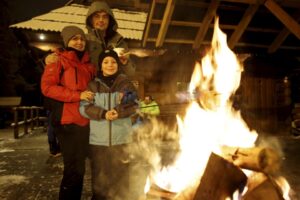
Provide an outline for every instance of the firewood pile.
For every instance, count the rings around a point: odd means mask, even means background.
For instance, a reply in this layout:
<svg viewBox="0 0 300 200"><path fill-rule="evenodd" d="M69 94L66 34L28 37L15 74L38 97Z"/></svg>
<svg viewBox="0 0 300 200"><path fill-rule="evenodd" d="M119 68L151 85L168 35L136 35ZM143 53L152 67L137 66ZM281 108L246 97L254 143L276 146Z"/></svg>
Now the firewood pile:
<svg viewBox="0 0 300 200"><path fill-rule="evenodd" d="M156 186L152 186L148 194L149 200L155 196L162 200L232 200L235 193L241 192L238 199L245 200L284 200L283 192L277 182L277 179L281 163L281 158L277 152L270 148L255 147L251 148L238 148L224 146L222 150L223 154L220 156L212 152L209 159L199 185L188 188L182 192L177 194L167 191ZM242 169L244 169L251 174L248 178Z"/></svg>

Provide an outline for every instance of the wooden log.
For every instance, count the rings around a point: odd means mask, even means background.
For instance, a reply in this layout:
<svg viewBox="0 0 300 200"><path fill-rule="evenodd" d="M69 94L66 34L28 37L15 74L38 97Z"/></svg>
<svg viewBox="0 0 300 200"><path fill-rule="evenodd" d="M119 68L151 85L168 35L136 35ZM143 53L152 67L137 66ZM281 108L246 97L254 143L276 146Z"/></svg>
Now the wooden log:
<svg viewBox="0 0 300 200"><path fill-rule="evenodd" d="M237 166L241 168L248 169L255 171L262 172L269 174L275 174L279 171L281 164L281 158L277 152L273 149L269 148L258 147L248 148L233 147L223 146L222 149L223 154L222 157L223 157L229 161L232 162Z"/></svg>
<svg viewBox="0 0 300 200"><path fill-rule="evenodd" d="M192 200L194 198L196 190L197 190L197 186L199 185L191 185L191 186L187 188L183 191L177 194L173 200Z"/></svg>
<svg viewBox="0 0 300 200"><path fill-rule="evenodd" d="M284 200L283 195L278 185L272 179L272 178L259 174L258 177L260 178L257 178L257 177L253 179L249 178L248 180L249 184L248 191L243 195L242 200L263 200L267 199L274 200Z"/></svg>
<svg viewBox="0 0 300 200"><path fill-rule="evenodd" d="M152 198L157 198L166 200L170 200L174 198L176 194L176 193L165 190L154 184L152 184L148 192L147 193L147 199Z"/></svg>
<svg viewBox="0 0 300 200"><path fill-rule="evenodd" d="M232 196L235 191L245 186L247 179L246 175L236 166L232 163L217 155L213 153L210 156L210 157L205 170L195 194L193 200L222 200Z"/></svg>

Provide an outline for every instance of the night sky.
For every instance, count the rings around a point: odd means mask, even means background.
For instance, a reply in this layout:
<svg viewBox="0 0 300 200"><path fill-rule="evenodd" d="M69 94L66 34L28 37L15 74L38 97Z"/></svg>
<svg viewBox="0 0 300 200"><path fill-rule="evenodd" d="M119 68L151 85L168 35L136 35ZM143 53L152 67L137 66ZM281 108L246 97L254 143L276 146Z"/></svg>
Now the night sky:
<svg viewBox="0 0 300 200"><path fill-rule="evenodd" d="M11 24L13 24L31 19L33 17L49 12L49 11L63 6L70 0L8 0L9 10L10 8L10 14Z"/></svg>

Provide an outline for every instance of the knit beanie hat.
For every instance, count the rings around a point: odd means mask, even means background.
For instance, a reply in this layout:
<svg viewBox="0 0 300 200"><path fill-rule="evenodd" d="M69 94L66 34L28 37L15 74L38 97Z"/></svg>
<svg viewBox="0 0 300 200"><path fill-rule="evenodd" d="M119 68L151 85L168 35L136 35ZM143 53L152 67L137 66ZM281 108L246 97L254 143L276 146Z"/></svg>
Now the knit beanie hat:
<svg viewBox="0 0 300 200"><path fill-rule="evenodd" d="M85 38L85 34L84 34L83 30L76 26L65 26L62 30L61 34L65 47L67 47L69 40L74 36L78 34L82 35L83 38Z"/></svg>
<svg viewBox="0 0 300 200"><path fill-rule="evenodd" d="M117 62L119 69L121 65L121 63L117 53L115 51L107 49L108 50L104 50L99 56L99 60L98 63L100 67L101 70L102 61L103 63L104 58L109 57L109 56L114 58Z"/></svg>

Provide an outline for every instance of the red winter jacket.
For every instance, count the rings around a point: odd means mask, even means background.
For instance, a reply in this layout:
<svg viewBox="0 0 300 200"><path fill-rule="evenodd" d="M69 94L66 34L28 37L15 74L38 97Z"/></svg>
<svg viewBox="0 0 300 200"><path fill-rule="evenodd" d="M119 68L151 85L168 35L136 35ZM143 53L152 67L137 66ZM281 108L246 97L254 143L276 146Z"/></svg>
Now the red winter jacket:
<svg viewBox="0 0 300 200"><path fill-rule="evenodd" d="M96 68L89 62L89 56L86 52L80 61L74 51L64 51L60 52L57 52L58 56L58 62L50 64L46 66L41 80L41 88L43 95L56 100L64 102L63 111L62 113L61 124L75 124L83 126L88 124L89 120L81 116L79 112L80 94L82 91L86 90L88 82L94 78L96 72ZM60 75L62 67L64 69L60 80Z"/></svg>

